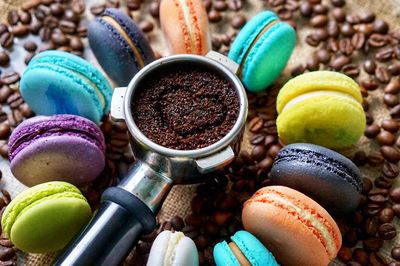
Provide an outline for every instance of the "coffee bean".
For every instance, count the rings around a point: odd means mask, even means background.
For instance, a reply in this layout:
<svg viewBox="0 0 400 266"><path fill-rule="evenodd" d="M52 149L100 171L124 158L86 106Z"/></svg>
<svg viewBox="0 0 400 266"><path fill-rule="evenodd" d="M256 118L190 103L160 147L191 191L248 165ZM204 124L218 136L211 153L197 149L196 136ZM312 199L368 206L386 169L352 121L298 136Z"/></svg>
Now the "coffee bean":
<svg viewBox="0 0 400 266"><path fill-rule="evenodd" d="M336 70L340 70L343 66L350 63L351 61L352 60L348 57L343 55L340 55L332 60L330 64L331 67Z"/></svg>
<svg viewBox="0 0 400 266"><path fill-rule="evenodd" d="M346 37L352 37L355 32L355 28L354 30L353 26L348 23L344 23L341 27L340 30L341 34Z"/></svg>
<svg viewBox="0 0 400 266"><path fill-rule="evenodd" d="M50 28L46 27L42 27L39 31L39 35L42 41L45 42L50 40L51 38L52 30Z"/></svg>
<svg viewBox="0 0 400 266"><path fill-rule="evenodd" d="M80 25L77 29L78 36L82 38L87 37L87 27L83 25Z"/></svg>
<svg viewBox="0 0 400 266"><path fill-rule="evenodd" d="M325 49L322 49L317 51L316 55L319 61L324 64L328 64L331 58L331 55L329 51Z"/></svg>
<svg viewBox="0 0 400 266"><path fill-rule="evenodd" d="M9 64L10 60L10 58L8 52L4 51L0 51L0 66L7 66Z"/></svg>
<svg viewBox="0 0 400 266"><path fill-rule="evenodd" d="M397 105L395 106L391 109L390 114L392 118L400 118L400 105Z"/></svg>
<svg viewBox="0 0 400 266"><path fill-rule="evenodd" d="M20 10L18 14L19 14L19 19L21 23L26 25L30 23L32 19L32 18L29 12L27 12Z"/></svg>
<svg viewBox="0 0 400 266"><path fill-rule="evenodd" d="M386 34L388 32L389 28L389 27L388 23L380 19L376 19L373 24L374 30L374 32L382 34Z"/></svg>
<svg viewBox="0 0 400 266"><path fill-rule="evenodd" d="M312 17L310 21L311 26L316 27L323 27L327 25L328 21L328 17L325 15L317 15L313 17Z"/></svg>
<svg viewBox="0 0 400 266"><path fill-rule="evenodd" d="M390 193L390 197L394 202L399 203L400 203L400 187L397 187L393 189L393 191L392 189Z"/></svg>
<svg viewBox="0 0 400 266"><path fill-rule="evenodd" d="M396 121L392 119L385 119L381 121L381 127L386 130L393 133L398 131L400 127L400 124ZM399 93L400 91L400 86L399 88Z"/></svg>
<svg viewBox="0 0 400 266"><path fill-rule="evenodd" d="M369 255L369 262L370 262L372 266L375 266L388 265L388 263L383 255L377 252L374 252Z"/></svg>
<svg viewBox="0 0 400 266"><path fill-rule="evenodd" d="M353 259L357 262L362 265L367 265L368 263L369 258L368 253L361 248L357 248L353 250Z"/></svg>
<svg viewBox="0 0 400 266"><path fill-rule="evenodd" d="M388 131L384 130L383 130L377 135L376 139L380 145L393 145L395 143L396 139L394 135ZM397 100L397 98L395 95L394 98L395 96ZM386 98L386 95L385 96ZM398 101L397 102L398 104Z"/></svg>
<svg viewBox="0 0 400 266"><path fill-rule="evenodd" d="M357 15L349 14L347 15L346 16L346 22L350 23L352 25L359 24L361 20L359 16Z"/></svg>
<svg viewBox="0 0 400 266"><path fill-rule="evenodd" d="M214 9L212 9L208 14L209 21L212 23L216 23L222 20L222 16L220 12Z"/></svg>
<svg viewBox="0 0 400 266"><path fill-rule="evenodd" d="M394 204L392 207L393 210L396 216L396 217L400 218L400 204Z"/></svg>
<svg viewBox="0 0 400 266"><path fill-rule="evenodd" d="M19 15L17 10L13 9L12 9L8 12L7 16L7 20L10 25L17 25L19 21Z"/></svg>
<svg viewBox="0 0 400 266"><path fill-rule="evenodd" d="M396 164L388 163L390 162L385 162L382 169L382 174L386 177L392 179L396 178L399 174L400 171L398 166Z"/></svg>
<svg viewBox="0 0 400 266"><path fill-rule="evenodd" d="M358 241L357 233L357 229L353 228L351 228L344 234L343 239L343 243L348 247L352 247L356 245Z"/></svg>
<svg viewBox="0 0 400 266"><path fill-rule="evenodd" d="M318 4L313 7L314 14L319 15L326 15L328 12L329 8L325 5L321 4Z"/></svg>
<svg viewBox="0 0 400 266"><path fill-rule="evenodd" d="M105 7L106 8L104 4L93 4L90 8L91 13L96 16L100 15L101 14L105 11Z"/></svg>
<svg viewBox="0 0 400 266"><path fill-rule="evenodd" d="M391 64L393 65L389 65L388 68L389 73L393 76L397 76L400 75L400 64Z"/></svg>
<svg viewBox="0 0 400 266"><path fill-rule="evenodd" d="M320 43L320 42L316 36L315 34L311 34L306 36L306 40L305 40L307 44L313 47L317 47Z"/></svg>
<svg viewBox="0 0 400 266"><path fill-rule="evenodd" d="M343 246L339 249L337 256L338 259L344 262L347 262L351 260L352 258L352 250L350 248Z"/></svg>
<svg viewBox="0 0 400 266"><path fill-rule="evenodd" d="M386 67L380 66L376 68L375 75L378 81L382 83L389 83L391 76Z"/></svg>
<svg viewBox="0 0 400 266"><path fill-rule="evenodd" d="M400 247L393 247L391 251L391 254L392 258L398 261L400 261Z"/></svg>
<svg viewBox="0 0 400 266"><path fill-rule="evenodd" d="M70 42L71 49L77 51L82 51L84 50L84 46L80 38L78 37L71 37Z"/></svg>
<svg viewBox="0 0 400 266"><path fill-rule="evenodd" d="M380 62L385 62L389 60L393 57L394 52L393 48L389 47L390 48L386 48L379 51L375 54L375 59Z"/></svg>
<svg viewBox="0 0 400 266"><path fill-rule="evenodd" d="M306 62L306 68L310 71L315 71L319 69L319 64L320 66L318 58L314 55L310 57L309 57Z"/></svg>
<svg viewBox="0 0 400 266"><path fill-rule="evenodd" d="M345 4L345 0L331 0L332 5L336 7L343 7Z"/></svg>
<svg viewBox="0 0 400 266"><path fill-rule="evenodd" d="M70 21L66 20L61 20L59 26L62 32L68 34L72 34L76 32L76 24Z"/></svg>
<svg viewBox="0 0 400 266"><path fill-rule="evenodd" d="M392 94L385 94L383 98L384 102L387 106L392 107L398 104L399 104L399 99L396 95Z"/></svg>
<svg viewBox="0 0 400 266"><path fill-rule="evenodd" d="M228 4L223 0L218 0L213 3L213 5L214 9L218 11L226 11L228 8Z"/></svg>
<svg viewBox="0 0 400 266"><path fill-rule="evenodd" d="M51 39L53 43L57 46L63 46L68 45L70 41L69 39L64 33L60 32L55 32L51 35Z"/></svg>
<svg viewBox="0 0 400 266"><path fill-rule="evenodd" d="M371 138L375 138L380 132L380 127L378 125L374 124L373 124L369 126L368 126L365 131L364 134L366 137Z"/></svg>
<svg viewBox="0 0 400 266"><path fill-rule="evenodd" d="M368 42L368 43L371 47L378 48L382 47L386 45L388 41L386 36L381 34L373 34L369 37Z"/></svg>
<svg viewBox="0 0 400 266"><path fill-rule="evenodd" d="M366 251L371 252L377 251L381 248L383 244L383 240L382 240L378 238L374 237L369 239L363 240L363 245Z"/></svg>
<svg viewBox="0 0 400 266"><path fill-rule="evenodd" d="M265 158L267 151L263 145L256 145L252 150L252 151L251 155L254 160L259 161L260 161Z"/></svg>
<svg viewBox="0 0 400 266"><path fill-rule="evenodd" d="M159 18L159 9L160 5L158 1L154 2L153 1L150 5L149 10L150 13L153 18Z"/></svg>
<svg viewBox="0 0 400 266"><path fill-rule="evenodd" d="M255 133L262 129L264 123L263 119L259 118L261 117L256 117L251 120L250 121L248 127L249 125L249 128L250 132Z"/></svg>
<svg viewBox="0 0 400 266"><path fill-rule="evenodd" d="M383 157L381 153L377 152L372 152L372 153L368 155L368 164L374 167L377 166L381 166L384 162L385 159Z"/></svg>
<svg viewBox="0 0 400 266"><path fill-rule="evenodd" d="M345 11L341 8L334 8L331 13L335 21L340 22L340 23L345 21L346 15Z"/></svg>
<svg viewBox="0 0 400 266"><path fill-rule="evenodd" d="M146 33L151 32L154 28L154 24L151 22L147 20L144 20L139 23L139 26L142 31L142 32Z"/></svg>
<svg viewBox="0 0 400 266"><path fill-rule="evenodd" d="M25 42L23 46L26 51L31 52L35 52L37 48L37 46L35 42L31 41L26 41L28 42Z"/></svg>
<svg viewBox="0 0 400 266"><path fill-rule="evenodd" d="M370 59L366 59L368 60L364 61L363 65L363 69L369 74L374 74L377 67L376 63L374 63L376 62Z"/></svg>
<svg viewBox="0 0 400 266"><path fill-rule="evenodd" d="M2 261L6 261L11 259L15 256L15 252L13 248L11 247L1 247L0 250L0 260Z"/></svg>
<svg viewBox="0 0 400 266"><path fill-rule="evenodd" d="M4 32L0 37L0 43L3 48L11 48L14 42L14 38L13 34L9 32Z"/></svg>
<svg viewBox="0 0 400 266"><path fill-rule="evenodd" d="M33 22L30 26L30 32L33 34L37 35L42 27L43 27L43 23L40 21L37 21Z"/></svg>
<svg viewBox="0 0 400 266"><path fill-rule="evenodd" d="M20 79L20 77L18 73L14 71L13 71L5 73L1 77L1 82L4 84L8 85L13 84L19 81Z"/></svg>
<svg viewBox="0 0 400 266"><path fill-rule="evenodd" d="M388 161L393 163L397 163L400 159L400 154L399 150L393 147L389 146L382 146L380 149L381 152L384 158Z"/></svg>
<svg viewBox="0 0 400 266"><path fill-rule="evenodd" d="M394 211L390 208L385 208L381 210L379 214L379 221L382 223L389 223L393 220L394 216Z"/></svg>
<svg viewBox="0 0 400 266"><path fill-rule="evenodd" d="M300 14L304 17L310 17L312 15L313 9L312 5L309 2L305 1L301 3L299 9L300 10Z"/></svg>
<svg viewBox="0 0 400 266"><path fill-rule="evenodd" d="M243 5L243 1L241 0L231 0L228 2L228 6L230 10L235 11L240 11L238 10L242 9Z"/></svg>
<svg viewBox="0 0 400 266"><path fill-rule="evenodd" d="M27 11L32 9L38 6L41 2L41 0L27 0L22 3L22 10Z"/></svg>
<svg viewBox="0 0 400 266"><path fill-rule="evenodd" d="M79 14L79 15L84 13L86 6L84 1L82 0L72 0L71 3L71 8L74 13ZM117 8L119 7L119 1L118 4L113 5L112 7ZM110 2L109 0L108 2Z"/></svg>
<svg viewBox="0 0 400 266"><path fill-rule="evenodd" d="M333 38L331 38L330 40L329 38L327 45L327 49L332 52L335 53L339 51L339 45L337 40Z"/></svg>
<svg viewBox="0 0 400 266"><path fill-rule="evenodd" d="M390 223L385 223L381 225L380 225L378 229L378 233L380 237L384 240L388 240L393 239L396 235L396 229L394 225Z"/></svg>
<svg viewBox="0 0 400 266"><path fill-rule="evenodd" d="M40 5L34 10L34 14L37 19L37 20L42 21L51 14L50 12L50 8L44 5Z"/></svg>
<svg viewBox="0 0 400 266"><path fill-rule="evenodd" d="M365 39L365 34L361 32L356 32L352 37L351 42L354 49L359 50L364 46L366 38Z"/></svg>
<svg viewBox="0 0 400 266"><path fill-rule="evenodd" d="M342 72L346 75L353 78L357 77L360 73L360 71L358 65L354 64L348 64L344 66L343 66L341 70L341 72Z"/></svg>
<svg viewBox="0 0 400 266"><path fill-rule="evenodd" d="M292 19L293 15L292 11L287 8L284 6L279 8L278 7L277 13L278 17L283 20L287 20Z"/></svg>
<svg viewBox="0 0 400 266"><path fill-rule="evenodd" d="M246 19L243 15L239 14L237 15L235 15L231 21L231 24L234 29L241 29L244 25L246 23Z"/></svg>
<svg viewBox="0 0 400 266"><path fill-rule="evenodd" d="M172 216L171 223L172 227L177 231L181 231L184 227L184 223L183 219L179 216L174 216L173 218Z"/></svg>
<svg viewBox="0 0 400 266"><path fill-rule="evenodd" d="M359 25L357 29L358 31L358 32L362 33L367 37L371 36L372 33L373 35L373 26L370 24L363 24Z"/></svg>

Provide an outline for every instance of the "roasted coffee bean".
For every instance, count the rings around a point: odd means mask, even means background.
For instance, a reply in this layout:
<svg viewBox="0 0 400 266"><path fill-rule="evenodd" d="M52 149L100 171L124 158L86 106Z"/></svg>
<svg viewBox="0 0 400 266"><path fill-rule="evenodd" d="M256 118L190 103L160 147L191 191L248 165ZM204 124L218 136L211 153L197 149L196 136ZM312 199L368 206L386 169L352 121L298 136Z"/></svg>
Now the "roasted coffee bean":
<svg viewBox="0 0 400 266"><path fill-rule="evenodd" d="M389 28L389 27L388 23L380 19L376 19L373 24L374 30L374 32L381 34L386 34L388 32Z"/></svg>
<svg viewBox="0 0 400 266"><path fill-rule="evenodd" d="M374 124L373 124L369 126L368 126L365 131L364 134L366 137L371 138L375 138L380 132L380 127L378 125Z"/></svg>
<svg viewBox="0 0 400 266"><path fill-rule="evenodd" d="M222 16L220 12L214 9L212 9L208 14L209 21L212 23L216 23L222 20Z"/></svg>
<svg viewBox="0 0 400 266"><path fill-rule="evenodd" d="M264 123L263 119L259 118L261 117L256 117L251 120L250 121L248 127L249 125L249 128L250 132L255 133L262 129Z"/></svg>
<svg viewBox="0 0 400 266"><path fill-rule="evenodd" d="M50 12L53 16L60 17L64 14L65 10L63 6L59 3L54 3L50 5Z"/></svg>
<svg viewBox="0 0 400 266"><path fill-rule="evenodd" d="M312 17L310 21L311 26L316 27L323 27L327 25L328 21L328 17L325 15L317 15L313 17Z"/></svg>
<svg viewBox="0 0 400 266"><path fill-rule="evenodd" d="M71 49L77 51L82 51L84 50L84 46L80 38L78 37L71 37L70 42Z"/></svg>
<svg viewBox="0 0 400 266"><path fill-rule="evenodd" d="M375 266L388 265L388 263L383 255L377 252L374 252L369 255L369 262L370 262L372 266Z"/></svg>
<svg viewBox="0 0 400 266"><path fill-rule="evenodd" d="M381 248L383 244L383 240L375 237L369 239L363 240L363 245L366 251L368 252L372 252L377 251Z"/></svg>
<svg viewBox="0 0 400 266"><path fill-rule="evenodd" d="M19 19L21 23L26 25L30 23L32 19L31 20L31 16L29 12L27 12L20 10L19 13Z"/></svg>
<svg viewBox="0 0 400 266"><path fill-rule="evenodd" d="M14 42L14 38L13 34L9 32L4 32L0 37L0 43L3 48L11 48Z"/></svg>
<svg viewBox="0 0 400 266"><path fill-rule="evenodd" d="M84 1L82 0L72 0L71 3L71 8L74 13L79 14L79 15L84 13L86 6ZM119 1L118 4L113 5L112 7L117 8L119 7ZM110 2L109 0L108 2Z"/></svg>
<svg viewBox="0 0 400 266"><path fill-rule="evenodd" d="M391 254L392 258L398 261L400 261L400 247L393 247L391 251Z"/></svg>
<svg viewBox="0 0 400 266"><path fill-rule="evenodd" d="M244 25L246 23L246 19L243 15L239 14L238 14L234 16L231 21L231 26L235 29L241 29Z"/></svg>
<svg viewBox="0 0 400 266"><path fill-rule="evenodd" d="M51 35L52 31L50 28L46 27L42 27L39 31L39 35L42 41L45 42L50 40L51 39Z"/></svg>
<svg viewBox="0 0 400 266"><path fill-rule="evenodd" d="M226 11L228 8L228 4L223 0L216 0L218 1L214 1L213 6L215 10L220 11Z"/></svg>
<svg viewBox="0 0 400 266"><path fill-rule="evenodd" d="M353 53L354 49L351 43L351 40L346 38L345 39L341 39L339 42L339 48L340 52L347 56L349 56Z"/></svg>
<svg viewBox="0 0 400 266"><path fill-rule="evenodd" d="M399 118L400 118L400 105L397 105L393 107L390 112L391 117L396 119Z"/></svg>
<svg viewBox="0 0 400 266"><path fill-rule="evenodd" d="M369 37L372 33L373 35L373 26L370 24L360 24L362 25L358 25L357 30L358 32L362 33L367 37Z"/></svg>
<svg viewBox="0 0 400 266"><path fill-rule="evenodd" d="M314 55L310 57L309 57L306 62L306 68L311 71L315 71L319 69L319 64L320 66L318 58Z"/></svg>
<svg viewBox="0 0 400 266"><path fill-rule="evenodd" d="M369 260L369 257L367 252L361 248L357 248L353 250L353 259L358 263L362 265L367 265Z"/></svg>
<svg viewBox="0 0 400 266"><path fill-rule="evenodd" d="M149 10L150 13L153 18L158 18L159 16L159 9L160 5L158 1L154 2L153 1L150 5Z"/></svg>
<svg viewBox="0 0 400 266"><path fill-rule="evenodd" d="M369 74L374 74L377 67L376 63L374 63L376 62L370 59L366 59L368 60L364 61L363 65L363 69Z"/></svg>
<svg viewBox="0 0 400 266"><path fill-rule="evenodd" d="M351 37L355 33L355 29L354 28L351 24L347 23L345 23L341 26L340 31L340 32L343 36L347 37Z"/></svg>
<svg viewBox="0 0 400 266"><path fill-rule="evenodd" d="M279 8L278 8L277 12L276 12L279 18L283 20L288 20L292 18L293 16L293 15L292 11L287 8L284 6Z"/></svg>
<svg viewBox="0 0 400 266"><path fill-rule="evenodd" d="M35 42L31 41L26 41L28 42L25 42L23 46L26 51L31 52L35 52L37 48L37 44Z"/></svg>
<svg viewBox="0 0 400 266"><path fill-rule="evenodd" d="M17 37L22 37L28 34L29 32L29 26L21 24L15 26L14 25L11 29L12 34Z"/></svg>
<svg viewBox="0 0 400 266"><path fill-rule="evenodd" d="M15 256L15 252L13 248L11 247L1 247L0 250L0 260L2 261L6 261L11 259Z"/></svg>
<svg viewBox="0 0 400 266"><path fill-rule="evenodd" d="M228 6L230 10L235 11L240 11L238 10L242 9L243 5L243 1L241 0L231 0L228 2Z"/></svg>
<svg viewBox="0 0 400 266"><path fill-rule="evenodd" d="M322 49L317 51L316 55L319 61L324 64L328 64L331 58L331 55L329 51L325 49Z"/></svg>
<svg viewBox="0 0 400 266"><path fill-rule="evenodd" d="M396 80L397 81L393 81L388 84L385 88L385 90L384 88L385 93L396 94L400 92L400 82Z"/></svg>
<svg viewBox="0 0 400 266"><path fill-rule="evenodd" d="M104 12L106 7L105 6L104 4L93 4L90 8L91 13L96 16L97 16Z"/></svg>
<svg viewBox="0 0 400 266"><path fill-rule="evenodd" d="M392 207L393 210L396 216L396 217L400 218L400 204L394 204Z"/></svg>
<svg viewBox="0 0 400 266"><path fill-rule="evenodd" d="M397 187L393 189L393 191L392 189L390 193L390 197L394 202L399 203L400 203L400 187Z"/></svg>
<svg viewBox="0 0 400 266"><path fill-rule="evenodd" d="M330 40L329 38L327 45L327 49L332 52L335 53L339 51L339 45L337 40L333 38L331 38Z"/></svg>
<svg viewBox="0 0 400 266"><path fill-rule="evenodd" d="M0 66L7 66L9 64L10 60L10 58L8 52L4 51L0 51Z"/></svg>
<svg viewBox="0 0 400 266"><path fill-rule="evenodd" d="M329 9L326 5L320 4L318 4L314 6L313 10L315 14L320 15L326 15L328 13Z"/></svg>
<svg viewBox="0 0 400 266"><path fill-rule="evenodd" d="M397 96L393 94L385 94L383 98L384 102L387 106L392 107L398 104L399 104L399 100L398 96Z"/></svg>
<svg viewBox="0 0 400 266"><path fill-rule="evenodd" d="M40 5L34 10L34 14L37 19L37 20L42 21L51 14L50 12L50 8L44 5Z"/></svg>
<svg viewBox="0 0 400 266"><path fill-rule="evenodd" d="M350 23L352 25L359 24L361 20L359 16L357 15L349 14L347 15L346 16L346 22Z"/></svg>
<svg viewBox="0 0 400 266"><path fill-rule="evenodd" d="M183 219L179 216L174 216L171 220L171 224L174 229L174 230L179 231L181 231L184 227L184 223Z"/></svg>
<svg viewBox="0 0 400 266"><path fill-rule="evenodd" d="M388 189L390 189L393 184L393 183L392 179L390 179L384 176L380 176L374 180L374 183L377 188Z"/></svg>
<svg viewBox="0 0 400 266"><path fill-rule="evenodd" d="M337 256L338 259L344 262L347 262L351 260L352 258L352 250L350 248L343 246L339 249Z"/></svg>
<svg viewBox="0 0 400 266"><path fill-rule="evenodd" d="M311 46L313 47L317 47L320 43L319 39L317 38L315 34L311 34L306 36L306 43Z"/></svg>
<svg viewBox="0 0 400 266"><path fill-rule="evenodd" d="M359 50L364 46L366 38L365 39L365 34L361 32L357 32L352 36L351 43L354 48L354 49Z"/></svg>
<svg viewBox="0 0 400 266"><path fill-rule="evenodd" d="M357 238L358 232L357 234L357 229L353 228L351 228L344 234L343 239L343 243L348 247L352 247L356 245L358 241L358 236Z"/></svg>
<svg viewBox="0 0 400 266"><path fill-rule="evenodd" d="M263 145L257 145L253 147L251 155L254 160L259 161L260 161L265 158L267 151Z"/></svg>
<svg viewBox="0 0 400 266"><path fill-rule="evenodd" d="M375 75L378 81L382 83L389 83L389 82L391 78L390 74L387 69L386 67L380 66L379 68L378 66L375 72Z"/></svg>
<svg viewBox="0 0 400 266"><path fill-rule="evenodd" d="M10 25L17 25L19 21L19 15L17 10L16 9L12 9L8 12L7 16L7 20Z"/></svg>
<svg viewBox="0 0 400 266"><path fill-rule="evenodd" d="M389 65L388 68L389 73L393 76L397 76L400 75L400 64L391 64L393 65Z"/></svg>
<svg viewBox="0 0 400 266"><path fill-rule="evenodd" d="M330 64L331 67L336 70L340 70L343 66L348 64L352 61L351 60L349 57L342 55L340 55L332 60Z"/></svg>
<svg viewBox="0 0 400 266"><path fill-rule="evenodd" d="M345 0L331 0L332 5L336 7L343 7L345 4Z"/></svg>
<svg viewBox="0 0 400 266"><path fill-rule="evenodd" d="M78 27L77 30L78 36L82 38L87 37L87 27L83 25L82 25Z"/></svg>
<svg viewBox="0 0 400 266"><path fill-rule="evenodd" d="M310 17L312 15L313 11L313 7L309 2L305 1L301 3L299 7L300 13L302 16L306 17Z"/></svg>
<svg viewBox="0 0 400 266"><path fill-rule="evenodd" d="M374 167L377 166L381 166L384 162L385 159L383 157L381 153L377 152L372 152L372 153L368 155L368 164Z"/></svg>
<svg viewBox="0 0 400 266"><path fill-rule="evenodd" d="M368 44L372 47L377 48L385 46L387 44L388 40L386 36L381 34L373 34L369 37L368 42Z"/></svg>
<svg viewBox="0 0 400 266"><path fill-rule="evenodd" d="M378 84L376 80L372 78L368 80L363 80L360 82L362 87L367 90L370 91L377 89L379 85Z"/></svg>
<svg viewBox="0 0 400 266"><path fill-rule="evenodd" d="M20 79L20 77L18 73L14 71L11 71L1 76L1 82L4 84L8 85L13 84L19 81Z"/></svg>
<svg viewBox="0 0 400 266"><path fill-rule="evenodd" d="M250 143L253 145L257 145L263 143L265 139L265 136L261 134L257 134L255 135L250 139Z"/></svg>
<svg viewBox="0 0 400 266"><path fill-rule="evenodd" d="M63 46L68 45L70 41L69 39L64 33L60 32L55 32L51 35L51 39L53 43L57 46Z"/></svg>
<svg viewBox="0 0 400 266"><path fill-rule="evenodd" d="M72 34L76 32L76 24L70 21L66 20L61 20L59 26L62 32L68 34Z"/></svg>
<svg viewBox="0 0 400 266"><path fill-rule="evenodd" d="M335 21L340 22L340 23L345 21L346 17L346 15L345 11L341 8L334 8L331 13Z"/></svg>
<svg viewBox="0 0 400 266"><path fill-rule="evenodd" d="M150 32L154 29L154 25L151 21L145 20L144 20L139 23L139 26L142 31L142 32L146 33Z"/></svg>
<svg viewBox="0 0 400 266"><path fill-rule="evenodd" d="M395 164L387 162L386 161L382 168L382 174L386 177L392 179L396 178L399 174L400 171L398 166Z"/></svg>
<svg viewBox="0 0 400 266"><path fill-rule="evenodd" d="M393 133L398 131L400 127L400 124L396 121L392 119L385 119L381 121L381 127L386 130ZM399 88L399 93L400 91L400 86Z"/></svg>
<svg viewBox="0 0 400 266"><path fill-rule="evenodd" d="M388 161L392 163L397 163L400 159L400 154L399 150L391 146L382 146L380 149L381 152L384 158Z"/></svg>
<svg viewBox="0 0 400 266"><path fill-rule="evenodd" d="M365 152L361 150L362 151L357 151L354 155L353 159L352 159L355 164L359 166L365 165L367 161L367 157Z"/></svg>
<svg viewBox="0 0 400 266"><path fill-rule="evenodd" d="M393 48L389 47L384 49L383 49L376 53L375 55L375 59L380 62L385 62L389 60L393 57L394 52Z"/></svg>
<svg viewBox="0 0 400 266"><path fill-rule="evenodd" d="M353 78L357 77L360 73L360 71L358 65L354 64L348 64L344 66L343 66L341 70L341 72L342 72L348 76Z"/></svg>
<svg viewBox="0 0 400 266"><path fill-rule="evenodd" d="M381 210L379 214L379 221L382 223L390 223L394 218L394 211L390 208L385 208Z"/></svg>
<svg viewBox="0 0 400 266"><path fill-rule="evenodd" d="M380 225L378 229L378 233L381 239L382 238L384 240L388 240L393 239L396 235L396 229L394 225L390 223L385 223L381 225Z"/></svg>
<svg viewBox="0 0 400 266"><path fill-rule="evenodd" d="M393 145L395 143L396 139L396 138L393 134L388 131L383 130L377 135L376 139L380 145ZM395 97L397 98L396 95Z"/></svg>
<svg viewBox="0 0 400 266"><path fill-rule="evenodd" d="M10 107L11 109L15 109L17 108L24 102L20 94L18 93L14 93L7 99L7 103Z"/></svg>

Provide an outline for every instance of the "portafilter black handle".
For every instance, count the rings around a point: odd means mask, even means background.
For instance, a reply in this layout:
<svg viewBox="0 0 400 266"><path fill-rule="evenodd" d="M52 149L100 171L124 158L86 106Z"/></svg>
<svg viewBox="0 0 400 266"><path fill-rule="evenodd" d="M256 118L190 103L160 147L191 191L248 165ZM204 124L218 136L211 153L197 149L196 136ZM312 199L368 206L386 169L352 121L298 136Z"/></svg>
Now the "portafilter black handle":
<svg viewBox="0 0 400 266"><path fill-rule="evenodd" d="M60 266L70 266L105 265L109 266L118 265L123 261L138 241L142 234L146 234L151 232L155 229L156 225L155 215L170 190L172 186L172 182L164 177L156 173L146 164L139 162L134 165L127 176L122 180L118 187L113 187L109 188L103 193L100 207L84 230L80 234L77 238L73 240L63 252L53 263L53 265Z"/></svg>

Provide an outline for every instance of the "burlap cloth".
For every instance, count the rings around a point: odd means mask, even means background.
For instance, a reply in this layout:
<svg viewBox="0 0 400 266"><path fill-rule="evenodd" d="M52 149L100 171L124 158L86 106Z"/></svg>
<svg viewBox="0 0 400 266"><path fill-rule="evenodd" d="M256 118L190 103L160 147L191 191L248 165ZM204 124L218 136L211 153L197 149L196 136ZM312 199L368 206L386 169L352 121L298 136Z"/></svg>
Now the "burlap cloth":
<svg viewBox="0 0 400 266"><path fill-rule="evenodd" d="M349 13L359 14L364 10L371 10L375 12L378 17L389 22L391 29L400 30L400 4L399 0L347 0L346 8ZM190 212L190 201L195 189L195 185L188 186L175 186L167 198L158 216L159 221L167 220L175 215L184 216ZM284 73L281 78L280 82L287 80L289 76L289 69L301 63L304 64L314 49L305 44L305 36L310 32L310 28L303 27L301 21L298 21L298 42L295 50ZM13 178L8 168L8 163L4 160L0 159L0 167L3 172L3 177L0 187L8 189L11 193L13 197L25 188ZM378 90L371 93L369 97L375 98L371 103L370 109L376 122L389 117L388 111L384 106L382 102L382 91ZM54 257L54 254L37 255L18 253L18 261L20 265L49 265ZM157 28L148 36L154 48L162 54L166 55L165 44L159 31L159 27L155 27ZM242 13L249 19L255 14L265 8L260 0L248 0ZM25 1L21 0L0 0L0 16L1 20L6 20L7 11L13 8L17 8ZM367 152L378 147L375 143L368 141L364 136L357 145L358 146L341 152L346 155L350 155L360 148L360 147ZM393 246L400 246L400 239L399 234L393 241L387 241L381 252L390 259L390 251ZM378 178L379 172L374 169L367 167L361 169L363 174L371 178ZM140 20L144 14L149 14L143 11L148 9L148 4L152 1L146 0L142 7L142 11L133 14L135 19ZM230 30L229 27L212 25L212 31L223 33ZM249 149L249 132L246 130L242 146L242 149ZM223 19L227 20L234 15L233 12L226 12ZM400 226L399 219L395 218L395 223L399 232ZM90 0L86 1L88 6L92 3L103 2L101 1ZM336 260L331 265L342 265L344 264ZM397 179L395 186L398 186L400 183ZM149 20L154 20L150 16ZM91 61L93 57L89 55ZM154 21L158 25L158 22Z"/></svg>

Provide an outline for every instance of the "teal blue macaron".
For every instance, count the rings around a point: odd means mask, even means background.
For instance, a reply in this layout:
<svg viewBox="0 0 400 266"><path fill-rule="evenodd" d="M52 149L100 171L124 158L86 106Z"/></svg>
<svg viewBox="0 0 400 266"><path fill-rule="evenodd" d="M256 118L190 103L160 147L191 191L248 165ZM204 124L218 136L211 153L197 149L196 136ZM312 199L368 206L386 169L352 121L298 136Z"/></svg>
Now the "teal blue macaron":
<svg viewBox="0 0 400 266"><path fill-rule="evenodd" d="M252 92L259 92L265 89L277 79L285 67L291 55L296 43L296 34L294 29L288 24L279 20L275 13L268 11L264 11L255 16L243 27L234 41L229 52L228 57L234 61L240 66L238 74L246 88Z"/></svg>
<svg viewBox="0 0 400 266"><path fill-rule="evenodd" d="M99 123L103 116L109 111L112 93L112 89L109 83L102 73L95 67L85 60L75 55L66 52L58 51L45 51L35 56L31 61L23 73L20 83L20 91L23 98L34 112L41 115L70 114L86 117L96 123Z"/></svg>
<svg viewBox="0 0 400 266"><path fill-rule="evenodd" d="M213 252L214 260L217 266L239 266L242 264L239 262L245 260L253 266L275 266L279 265L272 254L255 236L250 233L246 231L242 230L235 233L231 238L232 242L228 244L226 241L221 242L216 244Z"/></svg>

